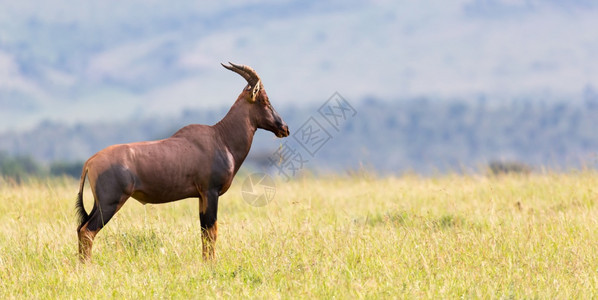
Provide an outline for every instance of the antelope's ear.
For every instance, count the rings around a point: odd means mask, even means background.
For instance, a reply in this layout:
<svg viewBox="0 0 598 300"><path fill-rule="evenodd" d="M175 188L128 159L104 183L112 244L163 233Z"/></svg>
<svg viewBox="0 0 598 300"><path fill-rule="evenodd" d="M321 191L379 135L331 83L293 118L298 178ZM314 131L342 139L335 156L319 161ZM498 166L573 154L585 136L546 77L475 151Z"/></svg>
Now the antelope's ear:
<svg viewBox="0 0 598 300"><path fill-rule="evenodd" d="M258 81L251 90L251 97L249 101L252 103L254 103L259 92L260 91L261 81Z"/></svg>

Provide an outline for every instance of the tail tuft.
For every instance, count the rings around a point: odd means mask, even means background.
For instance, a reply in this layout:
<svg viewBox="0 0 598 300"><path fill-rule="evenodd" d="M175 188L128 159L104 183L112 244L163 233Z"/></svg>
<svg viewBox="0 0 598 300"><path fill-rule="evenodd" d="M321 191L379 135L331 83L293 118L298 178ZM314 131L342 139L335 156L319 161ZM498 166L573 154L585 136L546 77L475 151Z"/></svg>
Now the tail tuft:
<svg viewBox="0 0 598 300"><path fill-rule="evenodd" d="M77 200L75 207L78 218L78 228L80 229L81 226L88 220L89 216L85 210L83 202L83 193L82 191L78 193Z"/></svg>
<svg viewBox="0 0 598 300"><path fill-rule="evenodd" d="M89 217L88 213L85 210L83 202L83 191L85 180L87 173L87 168L86 163L83 168L82 174L81 177L80 186L75 207L78 218L79 223L78 228L78 230L82 227L84 223L88 221Z"/></svg>

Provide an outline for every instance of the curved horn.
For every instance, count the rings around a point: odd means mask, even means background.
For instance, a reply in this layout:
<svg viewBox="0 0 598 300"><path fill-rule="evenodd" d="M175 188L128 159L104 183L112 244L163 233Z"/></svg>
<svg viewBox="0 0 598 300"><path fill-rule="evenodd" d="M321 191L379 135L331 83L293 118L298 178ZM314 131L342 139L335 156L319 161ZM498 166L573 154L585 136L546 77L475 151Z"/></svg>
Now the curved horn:
<svg viewBox="0 0 598 300"><path fill-rule="evenodd" d="M222 66L242 76L248 83L251 87L253 87L260 81L260 77L257 75L256 71L251 68L251 67L243 65L237 65L230 62L229 61L230 66L221 63Z"/></svg>

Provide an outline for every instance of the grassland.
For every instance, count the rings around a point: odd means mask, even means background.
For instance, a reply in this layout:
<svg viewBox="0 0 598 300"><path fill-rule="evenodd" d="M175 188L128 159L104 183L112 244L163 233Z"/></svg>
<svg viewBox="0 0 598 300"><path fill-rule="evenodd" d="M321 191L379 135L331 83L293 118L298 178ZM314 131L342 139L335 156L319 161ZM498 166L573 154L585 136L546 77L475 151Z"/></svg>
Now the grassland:
<svg viewBox="0 0 598 300"><path fill-rule="evenodd" d="M82 265L77 261L74 205L77 183L68 179L31 180L21 185L0 180L0 298L128 298L239 298L355 298L597 298L598 292L598 172L493 177L467 176L375 178L366 176L320 179L298 179L288 183L278 182L275 200L265 207L253 207L243 201L240 191L242 178L238 178L229 192L220 199L217 261L202 262L197 200L190 199L168 204L143 206L134 200L128 202L96 239L92 264ZM86 208L90 209L91 195L86 191Z"/></svg>

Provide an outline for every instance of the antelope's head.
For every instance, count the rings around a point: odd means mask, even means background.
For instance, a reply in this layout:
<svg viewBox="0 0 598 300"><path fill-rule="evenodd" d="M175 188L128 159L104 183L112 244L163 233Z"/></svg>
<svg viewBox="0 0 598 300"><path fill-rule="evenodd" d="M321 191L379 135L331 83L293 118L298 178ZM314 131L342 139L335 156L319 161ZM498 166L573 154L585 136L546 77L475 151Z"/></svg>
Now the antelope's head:
<svg viewBox="0 0 598 300"><path fill-rule="evenodd" d="M246 101L245 104L249 106L250 114L257 127L267 130L273 133L280 138L289 136L289 130L287 125L282 119L272 106L262 84L261 80L255 71L250 67L243 65L237 65L229 62L230 65L221 64L226 68L242 76L248 83L239 97Z"/></svg>

